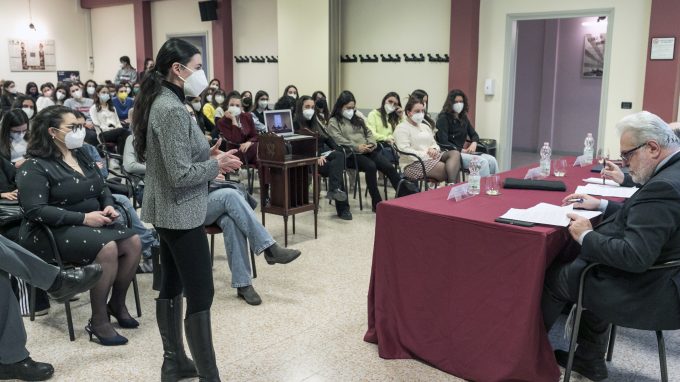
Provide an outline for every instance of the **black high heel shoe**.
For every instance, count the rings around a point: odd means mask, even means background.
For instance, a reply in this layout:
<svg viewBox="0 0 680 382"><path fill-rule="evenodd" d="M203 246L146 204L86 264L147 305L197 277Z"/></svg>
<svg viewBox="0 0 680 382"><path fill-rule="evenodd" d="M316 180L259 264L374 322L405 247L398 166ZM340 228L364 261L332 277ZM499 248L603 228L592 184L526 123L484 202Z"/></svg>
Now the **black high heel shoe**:
<svg viewBox="0 0 680 382"><path fill-rule="evenodd" d="M117 346L126 344L128 341L128 339L116 333L116 335L111 337L104 337L95 332L92 324L90 319L88 325L84 328L89 335L90 341L93 341L92 337L95 336L101 345L106 346Z"/></svg>
<svg viewBox="0 0 680 382"><path fill-rule="evenodd" d="M107 304L107 313L109 316L109 320L111 316L115 317L120 327L129 329L136 328L139 326L139 322L133 318L129 318L127 319L119 317L114 314L112 309L110 305Z"/></svg>

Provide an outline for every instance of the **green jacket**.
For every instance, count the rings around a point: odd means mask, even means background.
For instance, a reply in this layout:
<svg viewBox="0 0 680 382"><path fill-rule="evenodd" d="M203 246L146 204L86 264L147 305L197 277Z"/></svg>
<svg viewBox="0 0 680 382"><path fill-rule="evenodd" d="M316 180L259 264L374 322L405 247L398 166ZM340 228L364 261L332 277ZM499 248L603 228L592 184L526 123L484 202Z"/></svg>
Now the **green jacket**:
<svg viewBox="0 0 680 382"><path fill-rule="evenodd" d="M385 141L389 139L393 139L393 130L388 121L387 126L383 124L381 117L380 111L378 109L374 109L368 114L367 121L367 126L371 131L377 141ZM401 118L400 123L405 119Z"/></svg>
<svg viewBox="0 0 680 382"><path fill-rule="evenodd" d="M334 116L329 120L328 127L328 132L334 140L336 144L343 146L350 146L357 150L359 145L371 143L375 145L377 143L370 129L366 128L361 128L353 126L349 121L342 117L339 122Z"/></svg>

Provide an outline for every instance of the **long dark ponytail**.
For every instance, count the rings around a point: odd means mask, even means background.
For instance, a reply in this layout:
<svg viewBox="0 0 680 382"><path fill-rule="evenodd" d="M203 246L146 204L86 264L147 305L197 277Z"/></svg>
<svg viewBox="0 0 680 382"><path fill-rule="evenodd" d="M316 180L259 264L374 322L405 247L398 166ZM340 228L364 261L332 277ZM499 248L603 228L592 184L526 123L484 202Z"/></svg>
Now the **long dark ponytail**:
<svg viewBox="0 0 680 382"><path fill-rule="evenodd" d="M162 87L162 83L167 77L173 64L178 63L185 65L191 60L194 55L200 53L198 49L193 45L183 40L175 38L171 38L165 42L158 52L155 62L155 70L144 77L139 93L135 98L134 108L132 118L132 124L134 127L134 138L133 143L137 158L141 162L145 162L145 156L147 143L146 140L151 106L156 98L161 93Z"/></svg>

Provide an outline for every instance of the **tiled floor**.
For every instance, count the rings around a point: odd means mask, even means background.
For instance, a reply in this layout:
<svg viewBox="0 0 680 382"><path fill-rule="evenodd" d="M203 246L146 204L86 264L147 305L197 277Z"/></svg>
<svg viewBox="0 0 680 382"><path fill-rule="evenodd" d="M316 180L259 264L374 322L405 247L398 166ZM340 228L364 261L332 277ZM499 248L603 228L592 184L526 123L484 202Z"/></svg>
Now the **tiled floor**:
<svg viewBox="0 0 680 382"><path fill-rule="evenodd" d="M334 216L334 207L323 201L319 217L319 239L313 240L312 213L300 215L297 222L297 234L289 236L289 245L302 250L303 255L292 264L271 266L258 257L258 277L253 283L263 300L263 305L253 307L245 304L230 286L229 274L221 237L216 238L218 256L214 266L215 297L212 309L214 344L223 381L456 381L460 379L414 360L382 360L377 353L377 347L362 340L366 327L366 300L370 273L375 217L369 210L359 211L357 202L352 201L353 222L343 221ZM48 316L37 318L35 322L25 321L29 339L28 347L34 359L52 362L56 369L54 381L158 381L162 359L162 348L155 320L154 292L150 289L151 275L139 275L143 313L140 329L119 331L131 340L126 346L108 348L89 342L84 329L90 312L87 295L72 305L77 338L75 342L68 342L63 306L54 306ZM610 367L612 380L631 381L658 380L658 366L654 334L622 330L618 340L615 358ZM680 380L680 332L667 335L670 380ZM282 218L267 215L268 229L279 242L283 241ZM130 297L128 307L135 305Z"/></svg>

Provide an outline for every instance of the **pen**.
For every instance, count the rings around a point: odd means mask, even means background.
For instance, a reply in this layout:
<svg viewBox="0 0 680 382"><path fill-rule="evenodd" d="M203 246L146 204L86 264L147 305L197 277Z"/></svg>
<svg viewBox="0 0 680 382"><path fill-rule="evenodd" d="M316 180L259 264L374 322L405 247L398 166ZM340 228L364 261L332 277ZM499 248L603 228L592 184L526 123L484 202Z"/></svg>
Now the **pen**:
<svg viewBox="0 0 680 382"><path fill-rule="evenodd" d="M602 159L603 172L606 167L606 159L604 156ZM602 183L603 185L607 184L605 182L605 178L603 175L602 179Z"/></svg>
<svg viewBox="0 0 680 382"><path fill-rule="evenodd" d="M571 198L573 199L568 199L567 202L570 203L583 203L584 199L582 198Z"/></svg>

